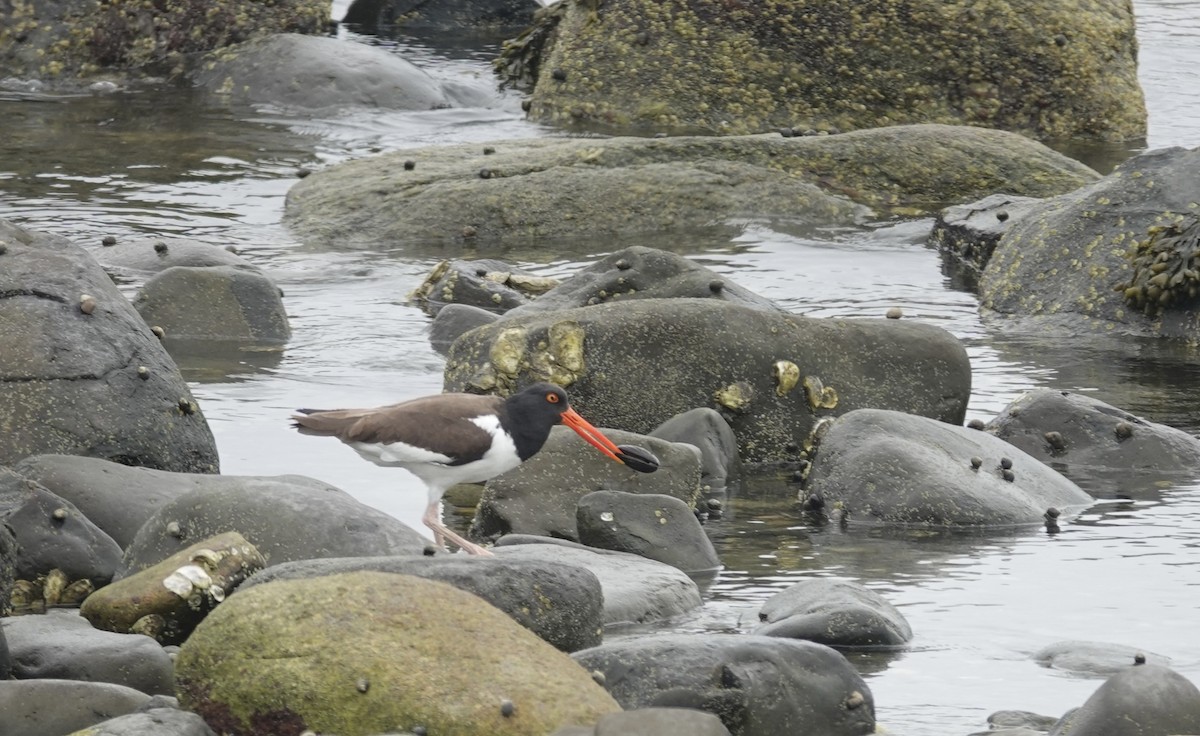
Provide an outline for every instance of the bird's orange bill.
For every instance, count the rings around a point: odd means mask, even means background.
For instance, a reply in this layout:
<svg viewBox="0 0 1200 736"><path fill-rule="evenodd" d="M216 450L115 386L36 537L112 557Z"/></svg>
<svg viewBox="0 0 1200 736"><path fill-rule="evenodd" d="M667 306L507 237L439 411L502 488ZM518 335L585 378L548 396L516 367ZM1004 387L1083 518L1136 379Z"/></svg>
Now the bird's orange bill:
<svg viewBox="0 0 1200 736"><path fill-rule="evenodd" d="M572 409L567 409L562 415L563 423L577 433L586 441L608 457L619 462L624 462L619 456L620 451L616 445L580 415Z"/></svg>

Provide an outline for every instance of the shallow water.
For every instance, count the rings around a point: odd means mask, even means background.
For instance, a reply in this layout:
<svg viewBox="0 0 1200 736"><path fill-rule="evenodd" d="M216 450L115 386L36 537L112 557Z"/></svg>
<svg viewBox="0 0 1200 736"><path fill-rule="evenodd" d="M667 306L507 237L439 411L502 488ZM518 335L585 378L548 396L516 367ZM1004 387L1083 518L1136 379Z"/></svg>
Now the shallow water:
<svg viewBox="0 0 1200 736"><path fill-rule="evenodd" d="M186 92L136 91L101 97L49 98L19 91L0 92L0 216L96 247L103 236L169 232L232 245L274 275L284 290L295 336L284 352L179 359L218 441L224 473L236 474L302 473L333 483L418 528L425 499L421 484L403 472L373 467L339 444L298 435L287 429L286 416L296 406L375 405L441 390L442 359L427 345L428 317L406 303L406 296L441 257L500 257L542 274L561 276L617 247L640 243L680 251L796 312L818 317L876 317L898 305L908 318L940 325L965 341L974 369L974 389L968 416L988 419L1024 390L1041 386L1083 391L1152 419L1200 433L1200 367L1193 350L1164 342L1000 334L981 325L974 296L954 289L936 254L923 245L930 221L888 223L862 231L790 233L747 222L737 237L548 243L490 251L306 248L280 225L283 197L298 171L395 148L547 135L553 131L523 121L517 95L492 92L489 64L494 48L446 49L400 38L388 44L441 78L484 93L478 107L415 113L348 112L337 119L299 120L281 111L260 110L240 115L206 107ZM746 484L724 520L709 523L726 568L708 590L708 605L669 627L689 631L752 630L761 600L805 575L861 580L900 607L917 635L910 650L889 655L849 655L871 683L880 724L891 734L964 734L984 728L986 715L998 709L1026 709L1056 715L1084 700L1100 682L1043 669L1028 654L1061 639L1084 639L1128 644L1172 657L1177 668L1200 683L1200 637L1194 628L1200 581L1200 483L1095 476L1084 484L1104 500L1052 536L1039 529L966 535L884 534L877 530L808 527L794 507L795 486L770 476ZM1149 147L1200 145L1200 2L1138 2L1142 81L1150 111ZM1122 150L1091 147L1086 158L1095 166L1121 159Z"/></svg>

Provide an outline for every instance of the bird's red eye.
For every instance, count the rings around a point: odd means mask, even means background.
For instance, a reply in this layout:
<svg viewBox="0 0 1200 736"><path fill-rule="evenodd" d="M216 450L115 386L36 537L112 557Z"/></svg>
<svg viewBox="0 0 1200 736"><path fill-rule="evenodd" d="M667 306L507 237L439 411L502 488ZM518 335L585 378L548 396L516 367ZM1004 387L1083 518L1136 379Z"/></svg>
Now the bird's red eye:
<svg viewBox="0 0 1200 736"><path fill-rule="evenodd" d="M550 403L555 404L559 402L560 398L558 394L554 393L548 393L546 396L546 400Z"/></svg>

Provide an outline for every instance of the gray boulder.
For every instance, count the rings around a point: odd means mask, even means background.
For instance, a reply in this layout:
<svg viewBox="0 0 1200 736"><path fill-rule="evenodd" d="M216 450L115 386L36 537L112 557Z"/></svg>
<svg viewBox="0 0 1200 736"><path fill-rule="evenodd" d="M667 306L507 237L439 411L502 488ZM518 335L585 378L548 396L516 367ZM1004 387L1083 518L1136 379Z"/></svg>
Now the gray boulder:
<svg viewBox="0 0 1200 736"><path fill-rule="evenodd" d="M88 252L61 237L29 231L0 220L0 321L0 415L6 418L5 442L0 443L0 465L10 465L33 454L60 453L99 457L127 464L177 471L217 472L218 460L213 436L175 365L152 332Z"/></svg>
<svg viewBox="0 0 1200 736"><path fill-rule="evenodd" d="M529 299L556 287L557 280L540 276L514 267L502 261L491 259L474 260L449 260L439 262L410 295L410 300L428 314L435 317L445 306L456 304L482 308L494 313L502 313L527 303Z"/></svg>
<svg viewBox="0 0 1200 736"><path fill-rule="evenodd" d="M461 304L447 304L438 310L430 325L430 341L432 346L439 354L446 355L454 341L467 332L478 327L497 321L500 317L496 313L477 307Z"/></svg>
<svg viewBox="0 0 1200 736"><path fill-rule="evenodd" d="M593 305L619 299L692 298L716 299L756 309L782 311L778 305L702 265L692 260L671 252L642 246L632 246L612 253L582 268L560 284L535 300L514 308L506 314L513 317Z"/></svg>
<svg viewBox="0 0 1200 736"><path fill-rule="evenodd" d="M735 736L774 736L785 733L797 736L845 736L875 733L874 703L867 685L845 658L834 650L812 642L748 635L711 635L671 634L609 643L571 655L585 668L603 673L605 686L624 709L651 707L689 707L716 714Z"/></svg>
<svg viewBox="0 0 1200 736"><path fill-rule="evenodd" d="M610 714L601 717L594 726L572 726L557 730L550 736L729 736L730 732L717 716L697 710L682 708L662 708L650 707Z"/></svg>
<svg viewBox="0 0 1200 736"><path fill-rule="evenodd" d="M283 33L261 36L210 55L191 76L193 83L219 99L238 105L270 105L310 111L338 110L351 106L404 110L425 110L450 106L450 101L438 83L420 68L381 47L327 37Z"/></svg>
<svg viewBox="0 0 1200 736"><path fill-rule="evenodd" d="M534 121L574 127L672 132L687 130L723 135L786 129L790 132L854 130L901 123L952 123L1015 131L1040 139L1135 140L1146 136L1146 109L1137 75L1137 43L1133 11L1129 4L1111 1L1070 8L1027 0L1010 0L986 12L933 0L911 0L901 12L890 6L864 6L851 0L811 4L795 0L741 6L727 14L708 4L689 4L664 15L657 0L609 0L601 14L584 3L568 3L538 17L538 24L505 48L499 64L517 78L529 69L537 73L529 114Z"/></svg>
<svg viewBox="0 0 1200 736"><path fill-rule="evenodd" d="M1109 677L1123 671L1134 664L1147 663L1167 667L1172 662L1169 657L1123 645L1099 642L1069 640L1055 643L1042 648L1033 654L1033 660L1044 667L1069 672L1076 675Z"/></svg>
<svg viewBox="0 0 1200 736"><path fill-rule="evenodd" d="M61 736L85 729L108 719L131 713L150 700L151 696L129 687L111 683L55 679L0 681L0 712L5 715L0 721L0 736Z"/></svg>
<svg viewBox="0 0 1200 736"><path fill-rule="evenodd" d="M765 623L752 632L758 635L775 636L809 640L835 648L892 648L902 646L912 639L911 628L902 614L879 594L859 584L820 578L814 578L801 581L774 595L764 603L758 617Z"/></svg>
<svg viewBox="0 0 1200 736"><path fill-rule="evenodd" d="M445 369L445 390L510 391L527 382L546 379L567 387L577 408L595 425L647 433L672 416L701 406L719 410L737 435L741 460L751 462L797 460L819 419L864 407L894 409L961 424L970 393L971 375L967 354L959 340L940 328L907 320L824 320L753 309L713 299L643 299L511 318L468 332L452 346Z"/></svg>
<svg viewBox="0 0 1200 736"><path fill-rule="evenodd" d="M0 617L9 615L13 588L16 572L17 543L12 528L5 522L0 522ZM0 658L0 667L3 667L2 658ZM5 679L0 675L0 680Z"/></svg>
<svg viewBox="0 0 1200 736"><path fill-rule="evenodd" d="M86 732L86 736L216 736L201 716L178 708L156 707L106 720L91 726Z"/></svg>
<svg viewBox="0 0 1200 736"><path fill-rule="evenodd" d="M600 583L592 572L580 566L550 560L518 559L508 556L463 559L461 555L439 555L432 557L377 557L304 560L280 564L254 575L239 591L277 580L305 578L363 570L411 575L441 581L481 597L560 650L570 652L600 644L604 602Z"/></svg>
<svg viewBox="0 0 1200 736"><path fill-rule="evenodd" d="M1031 211L1041 200L1036 198L1016 196L1008 194L994 194L972 203L956 205L944 209L937 216L929 240L942 256L943 262L957 288L977 293L979 279L1001 237L1020 219Z"/></svg>
<svg viewBox="0 0 1200 736"><path fill-rule="evenodd" d="M489 539L510 533L529 534L577 541L576 508L581 498L594 491L608 489L633 493L661 494L675 497L690 507L695 504L699 492L700 464L696 452L689 446L618 430L603 430L615 444L634 444L650 450L661 462L658 470L650 474L639 473L602 455L566 427L555 427L541 451L514 469L486 482L470 530L471 536L478 539Z"/></svg>
<svg viewBox="0 0 1200 736"><path fill-rule="evenodd" d="M1143 419L1085 394L1047 389L1036 389L1021 395L987 424L986 431L1011 444L1093 491L1115 491L1126 486L1129 477L1135 475L1151 481L1194 478L1200 469L1200 440L1184 431Z"/></svg>
<svg viewBox="0 0 1200 736"><path fill-rule="evenodd" d="M227 266L252 270L257 270L250 262L230 250L190 238L169 236L114 239L105 241L102 247L90 251L109 274L119 280L136 280L175 267L212 267Z"/></svg>
<svg viewBox="0 0 1200 736"><path fill-rule="evenodd" d="M290 336L290 329L279 289L270 278L258 271L235 266L189 267L178 266L166 269L146 280L133 303L146 323L165 329L168 348L176 341L222 341L270 346L281 346Z"/></svg>
<svg viewBox="0 0 1200 736"><path fill-rule="evenodd" d="M745 218L768 218L798 225L855 225L874 208L903 208L905 213L941 210L948 202L971 201L1001 190L1023 196L1048 196L1070 191L1097 178L1096 172L1021 135L965 126L915 125L867 130L835 136L784 138L777 135L534 139L495 143L495 154L485 155L478 143L410 149L343 163L302 178L287 194L284 222L308 243L346 245L390 242L402 244L411 252L440 252L449 243L477 246L549 237L606 239L648 232L694 232L699 225L720 233L733 232Z"/></svg>
<svg viewBox="0 0 1200 736"><path fill-rule="evenodd" d="M172 694L174 690L172 662L165 650L152 638L138 634L124 634L96 629L75 610L61 610L39 615L16 616L0 620L14 663L13 675L18 679L60 679L112 683L129 687L147 694Z"/></svg>
<svg viewBox="0 0 1200 736"><path fill-rule="evenodd" d="M262 554L268 566L288 561L331 557L420 555L426 544L419 534L401 522L358 501L340 489L303 476L251 477L221 477L183 494L161 508L143 525L126 551L118 579L155 564L199 541L229 531L237 531Z"/></svg>
<svg viewBox="0 0 1200 736"><path fill-rule="evenodd" d="M580 543L590 547L630 553L671 565L687 573L708 573L720 568L721 563L716 551L700 524L692 507L675 497L658 494L638 494L603 490L587 494L580 499L576 511L577 530Z"/></svg>
<svg viewBox="0 0 1200 736"><path fill-rule="evenodd" d="M840 514L845 521L890 524L915 524L958 528L1020 525L1042 523L1049 508L1061 511L1078 510L1092 503L1092 498L1067 479L1024 452L983 432L894 411L861 409L837 418L823 435L808 480L806 491L822 500L826 510Z"/></svg>
<svg viewBox="0 0 1200 736"><path fill-rule="evenodd" d="M670 418L648 433L652 436L672 442L688 444L699 449L701 461L701 485L702 495L718 495L740 476L741 465L738 453L737 438L729 424L719 412L710 408L702 407L687 411Z"/></svg>
<svg viewBox="0 0 1200 736"><path fill-rule="evenodd" d="M100 586L109 581L121 564L121 548L114 540L97 527L71 503L57 496L38 484L0 466L0 522L14 531L15 548L13 574L20 579L31 581L56 569L64 573L68 580L87 579Z"/></svg>
<svg viewBox="0 0 1200 736"><path fill-rule="evenodd" d="M1111 677L1095 691L1082 706L1063 717L1050 732L1050 736L1139 736L1200 733L1200 692L1193 683L1169 668L1151 664L1130 667Z"/></svg>
<svg viewBox="0 0 1200 736"><path fill-rule="evenodd" d="M986 319L1011 321L1010 326L1062 330L1075 334L1082 330L1099 333L1200 339L1200 310L1196 309L1200 280L1194 259L1198 227L1193 205L1200 182L1200 149L1167 148L1132 157L1100 181L1038 203L1003 235L980 281L981 310Z"/></svg>
<svg viewBox="0 0 1200 736"><path fill-rule="evenodd" d="M524 535L512 535L503 538L493 550L496 555L505 560L548 561L578 566L591 571L599 581L603 596L603 624L608 626L659 621L694 609L702 605L699 589L693 580L677 568L631 554L594 549L563 540L554 540Z"/></svg>

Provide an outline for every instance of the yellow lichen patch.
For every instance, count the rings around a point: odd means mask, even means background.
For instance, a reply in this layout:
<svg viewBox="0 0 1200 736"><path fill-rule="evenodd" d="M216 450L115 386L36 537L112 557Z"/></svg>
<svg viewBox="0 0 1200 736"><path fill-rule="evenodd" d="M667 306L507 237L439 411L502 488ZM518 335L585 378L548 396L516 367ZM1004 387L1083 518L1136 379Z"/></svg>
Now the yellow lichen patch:
<svg viewBox="0 0 1200 736"><path fill-rule="evenodd" d="M800 376L800 369L795 363L785 360L775 361L772 369L774 379L776 383L776 394L782 397L791 391L798 383Z"/></svg>
<svg viewBox="0 0 1200 736"><path fill-rule="evenodd" d="M515 380L522 363L526 356L527 332L521 328L509 328L501 331L491 346L489 353L489 362L494 368L500 383L506 383Z"/></svg>
<svg viewBox="0 0 1200 736"><path fill-rule="evenodd" d="M539 343L538 348L529 357L530 370L541 380L546 380L567 388L580 378L585 370L584 350L585 334L583 327L575 321L564 321L553 324L548 331L549 343Z"/></svg>
<svg viewBox="0 0 1200 736"><path fill-rule="evenodd" d="M719 389L713 394L718 404L733 411L743 411L749 406L753 398L753 390L746 382L735 382Z"/></svg>
<svg viewBox="0 0 1200 736"><path fill-rule="evenodd" d="M803 383L805 392L810 408L814 411L822 408L835 409L839 400L836 390L831 386L825 386L818 376L804 376Z"/></svg>

